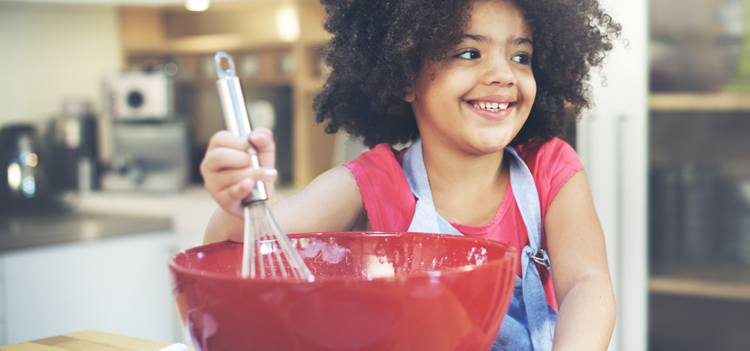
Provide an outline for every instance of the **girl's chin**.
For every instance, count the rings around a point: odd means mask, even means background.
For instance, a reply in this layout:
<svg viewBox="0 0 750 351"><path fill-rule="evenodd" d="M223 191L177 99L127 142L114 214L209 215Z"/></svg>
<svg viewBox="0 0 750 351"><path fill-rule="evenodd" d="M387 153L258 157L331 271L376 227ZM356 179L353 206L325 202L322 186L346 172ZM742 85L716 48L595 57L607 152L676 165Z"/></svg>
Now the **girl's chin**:
<svg viewBox="0 0 750 351"><path fill-rule="evenodd" d="M506 146L510 143L510 140L506 141L508 142L500 141L496 139L490 142L475 142L471 143L471 147L475 151L477 155L486 155L498 153L503 151Z"/></svg>
<svg viewBox="0 0 750 351"><path fill-rule="evenodd" d="M466 128L456 127L452 133L439 133L434 135L423 132L422 137L423 143L433 143L440 144L447 148L455 148L468 154L476 156L487 155L501 152L513 139L516 134L508 128Z"/></svg>
<svg viewBox="0 0 750 351"><path fill-rule="evenodd" d="M511 135L507 131L499 133L481 133L477 136L474 139L471 143L477 150L481 150L486 153L491 153L498 152L502 150L509 145L515 135L516 134Z"/></svg>

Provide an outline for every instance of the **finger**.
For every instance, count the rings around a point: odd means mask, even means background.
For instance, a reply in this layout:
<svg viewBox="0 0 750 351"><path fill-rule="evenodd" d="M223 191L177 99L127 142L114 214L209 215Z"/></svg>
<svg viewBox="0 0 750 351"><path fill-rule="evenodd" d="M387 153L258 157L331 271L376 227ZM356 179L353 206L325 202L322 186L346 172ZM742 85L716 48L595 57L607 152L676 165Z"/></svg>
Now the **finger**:
<svg viewBox="0 0 750 351"><path fill-rule="evenodd" d="M227 186L222 189L211 191L209 188L209 191L220 206L226 211L239 217L243 217L242 201L250 196L253 189L256 185L256 179L272 185L276 177L276 169L253 169L251 173L253 173L254 178L242 178L237 182L232 183L226 182ZM216 177L228 176L223 173L231 173L229 172L224 172ZM230 172L235 174L231 176L237 176L241 172Z"/></svg>
<svg viewBox="0 0 750 351"><path fill-rule="evenodd" d="M244 200L248 196L249 196L255 186L255 182L252 179L246 178L241 181L229 189L229 194L234 202Z"/></svg>
<svg viewBox="0 0 750 351"><path fill-rule="evenodd" d="M229 169L241 169L251 167L252 164L250 155L245 151L235 149L226 147L220 147L207 150L206 154L200 165L201 173L217 172Z"/></svg>
<svg viewBox="0 0 750 351"><path fill-rule="evenodd" d="M209 141L208 145L207 150L220 147L226 147L239 150L246 151L251 147L248 141L234 135L228 131L222 130L214 134Z"/></svg>
<svg viewBox="0 0 750 351"><path fill-rule="evenodd" d="M243 169L233 170L227 170L220 172L210 173L205 176L205 187L210 192L219 192L229 187L234 186L246 179L249 179L253 184L258 181L261 181L267 184L273 184L277 177L277 171L274 169L262 168L258 169L248 168Z"/></svg>
<svg viewBox="0 0 750 351"><path fill-rule="evenodd" d="M241 182L227 188L219 192L212 193L212 195L216 201L226 212L243 219L242 200L251 193L253 186L253 181L246 179Z"/></svg>
<svg viewBox="0 0 750 351"><path fill-rule="evenodd" d="M250 176L250 172L246 169L241 169L237 170L227 170L219 172L215 172L204 174L204 187L212 194L221 192L237 184L245 179L252 179Z"/></svg>
<svg viewBox="0 0 750 351"><path fill-rule="evenodd" d="M257 182L262 182L268 184L272 184L277 177L277 173L275 169L254 169L252 172L253 177L244 178L230 187L230 192L235 199L243 199L247 197L252 190L257 184Z"/></svg>
<svg viewBox="0 0 750 351"><path fill-rule="evenodd" d="M265 127L258 127L250 134L250 141L252 145L256 150L259 158L260 166L271 168L275 168L275 144L272 131Z"/></svg>

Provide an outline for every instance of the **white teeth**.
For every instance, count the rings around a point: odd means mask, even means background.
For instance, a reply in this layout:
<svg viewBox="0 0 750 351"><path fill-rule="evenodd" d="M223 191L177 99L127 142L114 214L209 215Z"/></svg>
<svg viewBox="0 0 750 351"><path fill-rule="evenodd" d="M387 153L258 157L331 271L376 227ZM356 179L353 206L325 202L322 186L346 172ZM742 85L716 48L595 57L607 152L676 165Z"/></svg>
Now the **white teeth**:
<svg viewBox="0 0 750 351"><path fill-rule="evenodd" d="M509 107L510 103L506 103L486 102L476 102L472 104L475 108L477 108L484 109L493 112L497 112L501 110L507 109Z"/></svg>

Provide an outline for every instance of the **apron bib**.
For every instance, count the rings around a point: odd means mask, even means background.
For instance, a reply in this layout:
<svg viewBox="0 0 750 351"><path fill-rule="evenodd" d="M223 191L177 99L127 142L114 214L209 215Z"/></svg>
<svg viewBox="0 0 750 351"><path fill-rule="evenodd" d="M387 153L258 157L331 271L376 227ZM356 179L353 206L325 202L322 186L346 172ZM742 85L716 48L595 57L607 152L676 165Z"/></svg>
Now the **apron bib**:
<svg viewBox="0 0 750 351"><path fill-rule="evenodd" d="M532 175L527 166L512 147L505 147L506 155L512 155L509 159L510 171L510 184L528 233L529 244L520 252L522 277L516 276L515 287L507 315L506 315L491 350L548 350L552 349L553 335L557 314L547 303L542 283L535 262L549 268L549 258L546 252L540 249L541 241L541 213L538 194ZM402 167L412 192L417 199L415 214L408 230L410 232L420 232L459 235L463 235L436 212L423 158L421 139L417 139L403 154Z"/></svg>

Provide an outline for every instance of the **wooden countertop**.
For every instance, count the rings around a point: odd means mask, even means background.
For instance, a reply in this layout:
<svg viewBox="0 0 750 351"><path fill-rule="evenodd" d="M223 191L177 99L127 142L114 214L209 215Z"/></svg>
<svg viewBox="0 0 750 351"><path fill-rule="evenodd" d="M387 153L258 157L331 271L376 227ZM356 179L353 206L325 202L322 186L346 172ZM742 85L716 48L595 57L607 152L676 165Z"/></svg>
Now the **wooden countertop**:
<svg viewBox="0 0 750 351"><path fill-rule="evenodd" d="M157 351L171 345L166 343L152 341L96 331L80 331L21 343L4 346L0 346L0 350L5 351L64 351L77 350L81 351L98 350L144 351L149 350Z"/></svg>

